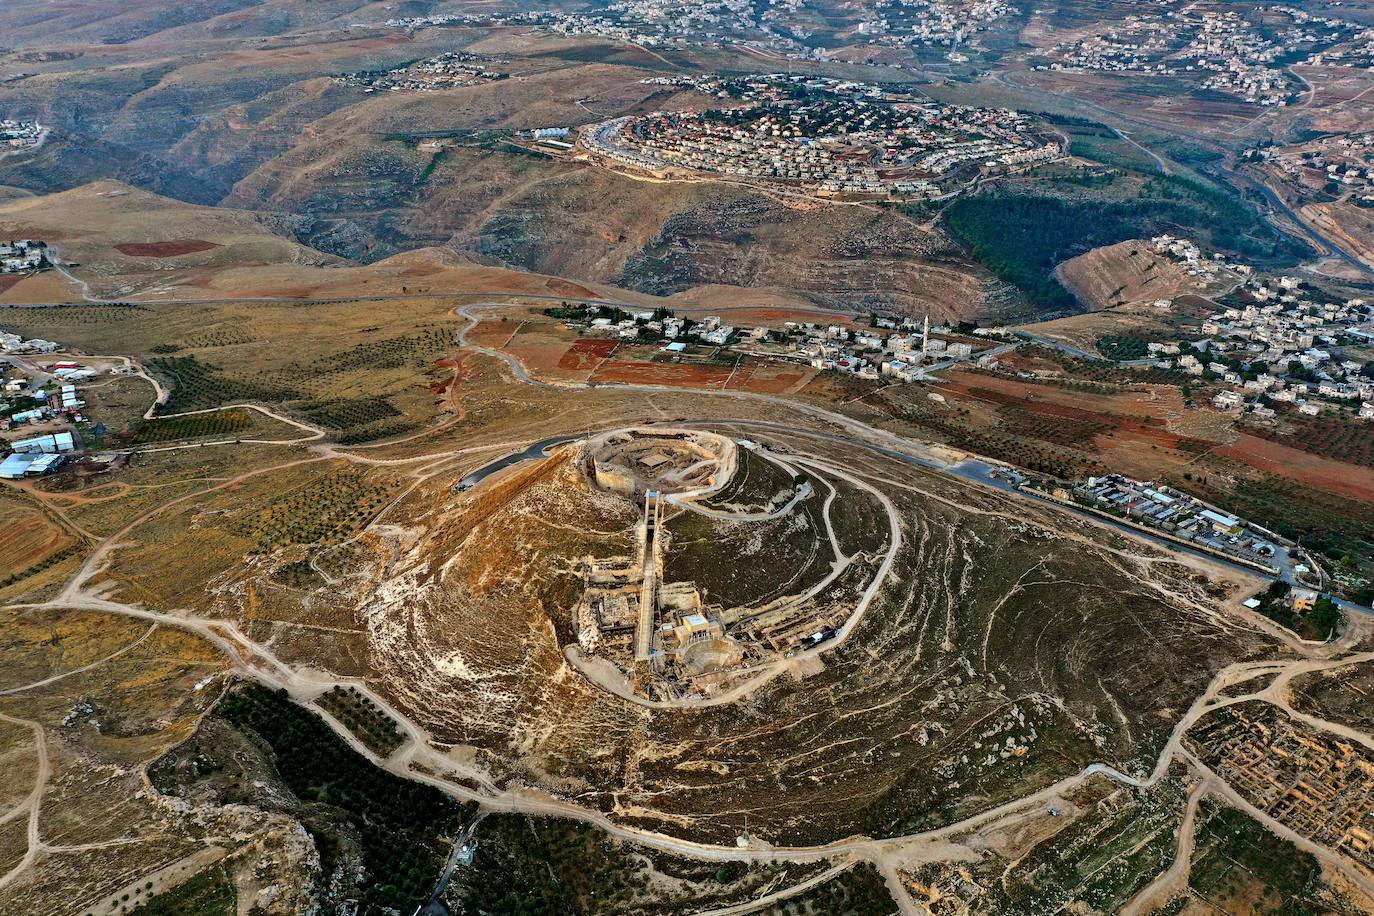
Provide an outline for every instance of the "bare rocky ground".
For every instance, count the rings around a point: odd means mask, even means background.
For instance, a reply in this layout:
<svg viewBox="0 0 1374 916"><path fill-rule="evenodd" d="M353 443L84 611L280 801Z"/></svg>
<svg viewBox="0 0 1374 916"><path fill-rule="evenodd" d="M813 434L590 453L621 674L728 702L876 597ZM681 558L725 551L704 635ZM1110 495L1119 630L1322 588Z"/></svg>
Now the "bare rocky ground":
<svg viewBox="0 0 1374 916"><path fill-rule="evenodd" d="M1200 294L1207 292L1207 287L1178 263L1153 251L1151 243L1145 239L1137 239L1099 248L1061 263L1056 270L1056 276L1088 310L1093 311L1131 304L1151 303L1157 300L1170 300L1189 293Z"/></svg>
<svg viewBox="0 0 1374 916"><path fill-rule="evenodd" d="M358 672L442 747L474 758L499 785L531 784L633 824L698 840L727 843L746 828L768 842L796 845L833 841L848 835L893 836L934 828L1069 776L1098 759L1135 773L1148 772L1170 729L1221 664L1276 650L1272 639L1217 612L1217 595L1205 579L1136 545L1044 513L1014 510L1001 499L935 481L887 459L868 459L859 473L892 501L902 525L902 545L877 600L847 642L806 673L774 679L736 702L698 710L650 710L610 695L571 670L564 659L579 556L625 553L635 515L626 502L592 491L568 462L555 458L518 469L471 494L452 495L453 477L443 474L410 493L389 518L362 541L349 573L306 596L251 584L241 573L220 574L216 608L254 631L263 617L303 626L360 628L350 639ZM789 578L786 555L726 538L714 574L710 555L694 559L695 578L705 587L743 561L769 581ZM281 642L293 663L328 669L338 642ZM861 511L836 517L846 539L863 538L873 520ZM190 518L191 527L236 525L234 517L219 510ZM836 587L855 598L868 576L857 571Z"/></svg>
<svg viewBox="0 0 1374 916"><path fill-rule="evenodd" d="M555 912L688 912L752 900L758 912L861 914L920 911L1355 912L1371 909L1342 854L1296 846L1275 818L1245 819L1241 799L1181 755L1182 734L1223 703L1294 672L1292 704L1336 729L1369 725L1350 692L1365 689L1367 654L1344 659L1359 633L1334 646L1304 646L1233 606L1241 587L1101 529L838 443L743 425L737 431L815 456L879 489L900 521L901 545L873 603L842 644L714 708L650 710L588 683L562 655L578 556L623 551L632 517L552 460L461 496L452 486L474 467L544 436L664 418L749 419L835 432L848 427L769 402L729 402L659 391L537 389L488 354L462 384L424 343L451 303L398 301L309 312L76 308L45 321L64 342L144 357L169 340L204 361L215 397L261 399L289 429L264 442L144 456L119 482L33 502L83 550L9 592L0 697L0 911L55 913L133 903L153 880L171 911L203 891L231 910L303 913L389 879L425 888L461 817L486 806L476 868L456 882L454 899L479 910L536 885ZM336 255L369 262L415 245L663 294L707 284L772 286L825 301L961 318L1002 308L986 276L934 232L895 209L807 207L720 185L650 185L512 151L484 133L702 102L643 86L642 78L675 69L634 49L531 44L518 33L482 43L518 59L508 84L414 99L361 99L328 76L463 46L479 37L463 29L407 36L348 25L395 16L395 6L354 0L166 3L76 0L33 20L0 10L6 45L0 106L54 123L54 138L37 153L0 162L0 192L7 201L109 177L188 201L250 208L233 226L260 254L195 253L146 267L190 274L222 257L278 279L270 293L308 297ZM796 554L771 547L780 528L804 543L818 527L720 529L695 564L721 588L800 576ZM424 796L451 819L383 838L411 854L405 874L365 854L366 797L341 772L390 776L400 797ZM341 449L311 420L276 403L284 377L326 413L364 409L378 390L414 425L385 444ZM881 511L842 484L834 535L849 549L873 553L834 588L836 600L856 601L888 542ZM405 736L400 750L379 758L317 704L340 681L364 691ZM328 757L324 766L221 698L230 671L260 685ZM1144 268L1086 263L1093 298L1154 295ZM112 219L63 240L148 241ZM169 870L186 861L210 887L167 888ZM165 221L167 241L198 240L204 223ZM418 148L429 130L459 141L440 156ZM415 260L396 285L430 282L434 265ZM539 278L538 295L594 295Z"/></svg>

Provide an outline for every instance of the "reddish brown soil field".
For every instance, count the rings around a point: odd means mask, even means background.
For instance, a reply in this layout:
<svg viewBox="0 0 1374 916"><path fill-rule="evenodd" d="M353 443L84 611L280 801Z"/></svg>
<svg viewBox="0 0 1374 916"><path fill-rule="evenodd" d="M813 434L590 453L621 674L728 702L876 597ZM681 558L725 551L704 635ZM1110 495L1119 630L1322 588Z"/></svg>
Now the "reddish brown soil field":
<svg viewBox="0 0 1374 916"><path fill-rule="evenodd" d="M790 308L786 306L719 305L714 307L699 307L677 308L678 313L697 319L707 315L718 315L728 324L747 327L758 326L781 328L786 322L846 325L852 327L867 327L868 323L866 315L861 319L853 313L841 311L828 311Z"/></svg>
<svg viewBox="0 0 1374 916"><path fill-rule="evenodd" d="M1281 433L1274 429L1257 428L1252 433L1262 438L1312 454L1349 464L1374 468L1374 424L1326 415L1313 419L1289 412L1283 419L1294 428L1291 433Z"/></svg>
<svg viewBox="0 0 1374 916"><path fill-rule="evenodd" d="M38 563L72 543L72 539L55 526L50 524L38 513L25 513L11 516L7 524L0 526L0 554L6 558L7 573L26 569Z"/></svg>
<svg viewBox="0 0 1374 916"><path fill-rule="evenodd" d="M438 396L438 402L459 420L466 418L466 411L460 399L461 385L478 373L469 364L474 354L468 353L459 358L444 358L435 361L435 369L440 370L453 370L452 374L430 383L427 387Z"/></svg>
<svg viewBox="0 0 1374 916"><path fill-rule="evenodd" d="M1164 420L1157 418L1148 418L1143 420L1117 419L1112 429L1113 434L1117 437L1124 437L1140 440L1148 444L1195 454L1200 454L1216 447L1218 443L1204 439L1174 433L1166 430Z"/></svg>
<svg viewBox="0 0 1374 916"><path fill-rule="evenodd" d="M494 349L499 349L506 345L520 323L513 321L504 321L497 319L483 319L465 335L472 343Z"/></svg>
<svg viewBox="0 0 1374 916"><path fill-rule="evenodd" d="M1155 412L1155 406L1133 394L1103 394L1090 391L1081 391L997 376L960 372L950 372L939 389L944 395L957 397L971 397L1000 404L1019 403L1031 403L1036 405L1036 409L1049 411L1068 408L1067 416L1122 414L1149 416Z"/></svg>
<svg viewBox="0 0 1374 916"><path fill-rule="evenodd" d="M1097 458L1104 467L1142 479L1156 478L1185 468L1203 454L1231 441L1230 420L1207 411L1187 411L1177 390L1165 389L1117 393L1098 393L970 373L952 373L939 390L953 404L973 411L959 422L977 432L995 424L1001 436L1028 443L1043 443Z"/></svg>
<svg viewBox="0 0 1374 916"><path fill-rule="evenodd" d="M837 373L818 373L802 388L802 394L813 399L834 402L845 402L862 399L883 387L880 382ZM886 409L876 404L878 410Z"/></svg>
<svg viewBox="0 0 1374 916"><path fill-rule="evenodd" d="M1019 401L1029 394L1033 402L1069 406L1095 415L1116 416L1118 422L1134 417L1144 419L1157 418L1173 424L1176 429L1199 412L1186 410L1180 392L1171 386L1145 386L1138 390L1107 392L1077 389L998 376L956 371L949 373L939 391L957 396L970 394L974 388L986 389ZM1231 436L1213 437L1218 441L1230 441ZM1223 425L1230 427L1229 419Z"/></svg>
<svg viewBox="0 0 1374 916"><path fill-rule="evenodd" d="M784 393L795 389L813 372L809 368L787 363L776 363L764 360L746 359L739 366L726 387L735 389L772 394Z"/></svg>
<svg viewBox="0 0 1374 916"><path fill-rule="evenodd" d="M123 254L133 257L172 257L215 249L221 246L217 243L193 239L184 239L160 242L144 243L126 243L118 244L114 247Z"/></svg>
<svg viewBox="0 0 1374 916"><path fill-rule="evenodd" d="M18 274L11 274L9 275L0 275L0 293L3 293L19 283L23 276Z"/></svg>
<svg viewBox="0 0 1374 916"><path fill-rule="evenodd" d="M1173 300L1175 311L1188 317L1204 318L1219 311L1222 307L1214 301L1199 295L1190 294L1178 297Z"/></svg>
<svg viewBox="0 0 1374 916"><path fill-rule="evenodd" d="M574 342L565 352L559 361L558 368L568 370L581 371L594 369L615 351L617 344L616 340L582 338Z"/></svg>
<svg viewBox="0 0 1374 916"><path fill-rule="evenodd" d="M547 289L555 295L566 296L573 298L593 298L596 294L591 290L578 284L569 281L551 277L545 284Z"/></svg>
<svg viewBox="0 0 1374 916"><path fill-rule="evenodd" d="M688 364L664 364L627 360L615 360L604 363L591 377L592 382L620 382L702 388L721 388L732 373L730 368L721 366Z"/></svg>
<svg viewBox="0 0 1374 916"><path fill-rule="evenodd" d="M1147 393L1098 394L981 375L952 373L939 391L956 403L989 405L996 410L1006 432L1099 454L1111 469L1147 479L1183 467L1208 452L1302 484L1353 499L1374 502L1374 470L1321 457L1275 441L1225 429L1232 424L1208 410L1184 411L1176 392L1161 390L1153 400Z"/></svg>
<svg viewBox="0 0 1374 916"><path fill-rule="evenodd" d="M1138 408L1138 404L1132 400L1116 403L1123 399L1100 397L1105 409L1094 410L1043 399L1047 397L1040 388L1033 399L977 385L970 385L966 395L998 405L1006 419L1020 422L1023 418L1031 423L1038 421L1045 427L1044 434L1035 437L1064 444L1077 444L1073 440L1086 433L1094 438L1096 447L1108 447L1114 443L1104 441L1108 433L1119 439L1139 439L1150 445L1200 454L1219 443L1170 432L1163 417L1121 413L1120 409ZM1049 397L1061 394L1056 390Z"/></svg>
<svg viewBox="0 0 1374 916"><path fill-rule="evenodd" d="M293 286L287 285L276 287L271 291L271 295L282 298L291 299L307 299L312 297L316 293L313 288L306 286Z"/></svg>
<svg viewBox="0 0 1374 916"><path fill-rule="evenodd" d="M590 360L586 368L578 369L563 368L563 362L569 348L569 340L560 334L546 333L540 330L530 331L531 325L514 336L504 350L519 359L530 373L538 377L550 377L581 381L585 381L591 370L597 363Z"/></svg>
<svg viewBox="0 0 1374 916"><path fill-rule="evenodd" d="M1274 474L1292 479L1312 487L1336 493L1363 501L1374 502L1374 471L1310 454L1297 449L1248 434L1243 434L1237 443L1217 450L1217 455L1235 460Z"/></svg>
<svg viewBox="0 0 1374 916"><path fill-rule="evenodd" d="M1031 396L992 388L979 384L971 384L959 392L975 398L1037 415L1070 419L1087 419L1107 416L1104 412L1084 409L1080 407L1044 399L1046 395L1027 386L1026 390Z"/></svg>

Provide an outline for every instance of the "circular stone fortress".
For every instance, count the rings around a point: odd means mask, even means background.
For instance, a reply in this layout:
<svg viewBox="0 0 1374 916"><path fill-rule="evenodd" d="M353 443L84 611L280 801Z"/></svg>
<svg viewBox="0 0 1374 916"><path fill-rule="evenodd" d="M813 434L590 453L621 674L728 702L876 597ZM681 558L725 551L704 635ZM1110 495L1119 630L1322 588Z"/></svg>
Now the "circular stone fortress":
<svg viewBox="0 0 1374 916"><path fill-rule="evenodd" d="M590 477L596 487L634 499L654 491L661 496L689 492L702 495L721 488L733 475L737 459L736 443L727 437L695 430L653 429L626 429L598 435L585 441L581 451Z"/></svg>
<svg viewBox="0 0 1374 916"><path fill-rule="evenodd" d="M576 445L573 458L592 487L634 502L639 515L629 555L584 558L581 565L584 589L572 613L577 645L567 647L567 659L598 685L625 697L654 704L689 705L721 699L743 684L813 652L835 637L856 606L856 595L837 581L852 559L832 553L827 513L814 496L812 480L824 480L818 468L802 468L800 459L699 429L632 428L596 435ZM729 582L742 568L779 587L762 590L755 600L742 599ZM791 549L773 548L786 541Z"/></svg>

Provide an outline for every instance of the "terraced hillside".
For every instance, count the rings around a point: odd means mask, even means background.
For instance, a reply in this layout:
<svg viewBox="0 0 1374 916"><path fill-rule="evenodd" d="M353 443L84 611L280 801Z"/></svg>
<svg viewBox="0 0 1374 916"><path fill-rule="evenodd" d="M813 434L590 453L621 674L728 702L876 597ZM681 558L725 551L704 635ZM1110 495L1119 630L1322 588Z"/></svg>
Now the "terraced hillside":
<svg viewBox="0 0 1374 916"><path fill-rule="evenodd" d="M950 488L895 462L862 454L846 456L846 471L879 488L901 520L902 542L877 598L843 643L790 675L760 683L736 701L694 710L645 708L615 696L569 669L562 648L574 639L569 613L577 592L576 558L626 552L638 516L621 502L590 491L565 459L551 458L465 496L452 496L447 475L419 488L400 505L409 521L405 532L378 529L364 541L369 558L327 591L358 596L356 609L342 616L326 602L276 604L268 618L362 623L360 650L370 683L442 746L473 747L497 780L531 781L627 823L713 842L727 841L745 827L774 843L825 842L854 833L889 837L937 827L1075 774L1096 759L1142 774L1148 772L1171 727L1221 664L1275 648L1271 640L1218 614L1213 587L1191 571L1117 537L969 490ZM699 585L730 602L724 582L736 560L724 556L692 573ZM219 610L250 623L243 600L261 591L220 587ZM787 577L763 552L743 559L772 582ZM292 658L313 665L329 664L309 644L295 643ZM855 599L873 568L835 586ZM191 515L193 528L222 516L219 509ZM840 526L864 521L863 512L833 517ZM801 437L787 445L811 453L817 444ZM864 543L842 527L846 544Z"/></svg>

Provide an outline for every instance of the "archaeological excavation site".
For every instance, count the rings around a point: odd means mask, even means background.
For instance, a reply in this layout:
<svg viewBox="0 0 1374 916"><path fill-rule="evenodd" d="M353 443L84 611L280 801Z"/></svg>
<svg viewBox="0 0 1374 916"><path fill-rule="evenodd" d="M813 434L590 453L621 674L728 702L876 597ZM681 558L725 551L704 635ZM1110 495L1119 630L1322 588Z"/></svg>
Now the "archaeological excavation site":
<svg viewBox="0 0 1374 916"><path fill-rule="evenodd" d="M622 497L641 510L628 555L588 556L581 562L584 590L573 612L577 644L566 648L569 661L596 684L657 704L688 706L739 694L786 659L803 659L837 637L868 603L838 583L852 564L871 563L876 557L844 554L839 548L828 506L836 491L824 472L798 456L771 451L759 443L707 432L656 428L618 430L571 446L591 486ZM750 595L736 590L729 581L741 561L730 554L739 533L769 524L769 545L761 562L774 562L767 587ZM795 544L790 550L778 535L784 535Z"/></svg>

